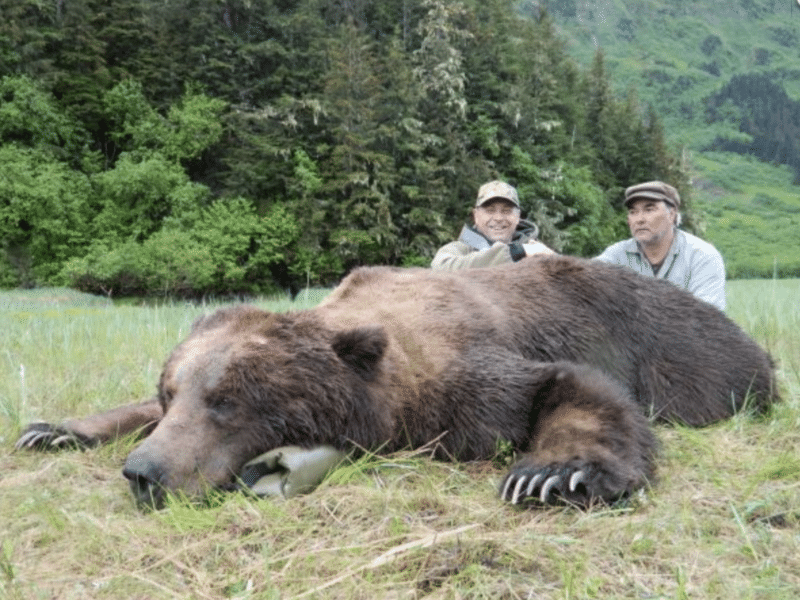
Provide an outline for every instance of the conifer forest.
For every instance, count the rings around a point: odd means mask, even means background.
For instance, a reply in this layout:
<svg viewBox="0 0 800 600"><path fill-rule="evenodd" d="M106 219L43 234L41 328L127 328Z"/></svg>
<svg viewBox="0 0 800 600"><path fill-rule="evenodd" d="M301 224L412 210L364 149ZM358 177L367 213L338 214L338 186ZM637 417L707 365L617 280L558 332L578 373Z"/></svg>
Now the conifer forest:
<svg viewBox="0 0 800 600"><path fill-rule="evenodd" d="M459 233L482 182L501 177L518 187L525 215L539 224L542 240L561 252L588 257L627 233L620 203L622 190L633 181L662 177L690 196L678 153L667 145L659 117L633 94L613 94L601 51L588 69L571 60L546 10L524 13L510 0L0 0L0 268L0 287L63 285L110 296L163 295L182 297L263 293L333 283L359 264L427 265L436 249ZM685 216L691 229L691 204Z"/></svg>

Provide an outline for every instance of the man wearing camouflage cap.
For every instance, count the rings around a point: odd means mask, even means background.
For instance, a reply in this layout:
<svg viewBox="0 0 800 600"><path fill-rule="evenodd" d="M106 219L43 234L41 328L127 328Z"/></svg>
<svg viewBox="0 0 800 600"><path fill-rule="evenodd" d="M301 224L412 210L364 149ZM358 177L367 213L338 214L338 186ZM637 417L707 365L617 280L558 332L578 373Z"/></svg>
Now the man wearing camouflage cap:
<svg viewBox="0 0 800 600"><path fill-rule="evenodd" d="M534 223L521 219L521 208L517 191L514 187L503 181L491 181L481 186L472 213L474 225L465 225L462 229L459 239L440 248L431 263L432 269L452 271L472 267L483 267L519 261L529 255L542 252L553 253L551 249L536 240L538 229Z"/></svg>
<svg viewBox="0 0 800 600"><path fill-rule="evenodd" d="M631 268L641 274L667 280L687 290L699 298L723 310L726 306L725 287L725 269L722 256L712 245L693 235L679 229L681 200L678 191L672 186L660 181L650 181L629 187L625 191L624 203L628 210L627 221L633 238L610 245L597 259Z"/></svg>

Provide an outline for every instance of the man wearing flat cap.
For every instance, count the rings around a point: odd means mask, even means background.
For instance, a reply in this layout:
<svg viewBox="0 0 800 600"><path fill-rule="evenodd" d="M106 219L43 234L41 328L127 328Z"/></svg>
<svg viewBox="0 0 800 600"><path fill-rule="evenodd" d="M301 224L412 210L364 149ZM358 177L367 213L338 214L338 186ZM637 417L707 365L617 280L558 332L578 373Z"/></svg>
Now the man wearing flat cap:
<svg viewBox="0 0 800 600"><path fill-rule="evenodd" d="M627 221L633 238L610 245L597 259L607 262L628 267L643 275L667 280L687 290L699 298L723 310L726 306L725 287L725 269L722 257L715 247L693 235L679 229L681 200L678 191L672 186L660 181L650 181L626 188L624 203L628 210Z"/></svg>
<svg viewBox="0 0 800 600"><path fill-rule="evenodd" d="M437 252L431 264L432 269L451 271L474 267L483 267L519 261L529 255L542 252L553 253L551 249L536 240L538 229L534 223L521 219L521 209L517 189L503 181L491 181L481 186L472 212L473 224L463 226L459 239L444 246Z"/></svg>

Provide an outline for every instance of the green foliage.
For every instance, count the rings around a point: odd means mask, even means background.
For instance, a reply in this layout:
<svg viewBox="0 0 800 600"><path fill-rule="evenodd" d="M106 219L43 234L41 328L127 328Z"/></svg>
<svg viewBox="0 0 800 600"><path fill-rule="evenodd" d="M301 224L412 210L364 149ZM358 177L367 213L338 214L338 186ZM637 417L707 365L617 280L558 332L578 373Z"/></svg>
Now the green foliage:
<svg viewBox="0 0 800 600"><path fill-rule="evenodd" d="M281 206L277 205L263 218L258 217L251 202L240 197L229 200L218 200L206 209L192 231L193 238L211 253L215 269L212 291L219 294L229 291L260 292L272 290L272 284L269 268L286 261L288 251L297 238L297 226L292 216ZM204 289L198 286L197 290Z"/></svg>
<svg viewBox="0 0 800 600"><path fill-rule="evenodd" d="M29 147L35 147L52 152L54 156L61 158L71 158L71 154L80 150L83 143L83 134L78 123L67 115L52 96L26 76L7 76L0 78L0 139L7 143L12 142Z"/></svg>
<svg viewBox="0 0 800 600"><path fill-rule="evenodd" d="M593 10L585 3L566 0L546 3L560 31L570 42L570 53L588 68L599 45L604 53L610 87L616 94L635 90L643 104L658 113L665 126L665 139L684 146L682 170L690 172L693 186L679 185L683 199L696 200L686 222L720 247L732 277L754 274L772 275L771 264L779 274L796 272L796 227L789 213L751 202L759 188L778 198L797 196L800 79L797 65L796 20L800 12L796 3L767 0L708 2L616 0L604 4L602 10ZM775 182L768 163L789 165L795 171L795 177ZM756 157L765 162L760 169L741 157ZM719 165L726 163L726 177L718 177ZM681 181L671 173L667 181Z"/></svg>
<svg viewBox="0 0 800 600"><path fill-rule="evenodd" d="M122 148L126 148L125 139L129 138L131 147L136 148L147 145L157 138L162 128L160 117L144 96L141 82L131 79L127 79L120 82L104 94L105 115L111 125L108 135L113 140Z"/></svg>
<svg viewBox="0 0 800 600"><path fill-rule="evenodd" d="M101 293L111 296L162 294L166 296L187 296L196 295L196 290L208 289L214 280L214 263L210 250L198 243L188 233L176 231L159 231L142 243L131 241L110 247L101 242L92 245L88 253L80 259L73 259L65 265L60 275L65 283L80 290L93 293Z"/></svg>
<svg viewBox="0 0 800 600"><path fill-rule="evenodd" d="M162 117L145 99L141 83L134 80L126 80L119 83L106 94L104 103L108 117L117 125L109 134L123 149L141 152L158 151L169 160L177 161L196 158L210 146L217 142L222 134L222 125L219 116L226 105L223 101L211 98L190 89L170 108L166 117Z"/></svg>
<svg viewBox="0 0 800 600"><path fill-rule="evenodd" d="M465 95L466 73L464 69L464 59L461 49L474 35L465 28L467 13L464 3L441 0L422 0L422 6L428 13L418 22L418 34L421 39L419 47L413 53L415 61L414 75L420 86L420 91L432 107L437 106L455 116L463 119L466 115L467 101Z"/></svg>
<svg viewBox="0 0 800 600"><path fill-rule="evenodd" d="M47 281L62 261L81 252L89 238L91 188L85 176L52 157L50 153L43 150L20 147L16 144L8 143L0 146L0 265L0 274L7 284L11 282L27 286Z"/></svg>
<svg viewBox="0 0 800 600"><path fill-rule="evenodd" d="M254 294L275 291L271 270L278 268L286 269L298 237L298 224L284 206L276 205L265 217L258 217L251 202L241 198L218 200L183 223L186 227L179 227L179 221L169 221L167 226L139 242L132 238L123 244L114 244L103 240L93 243L86 256L69 261L60 273L60 281L84 291L109 295L153 295L198 297L210 294L221 296L238 293Z"/></svg>
<svg viewBox="0 0 800 600"><path fill-rule="evenodd" d="M160 229L163 219L176 215L173 206L186 196L182 188L195 189L195 184L191 183L183 168L154 151L147 158L139 158L134 154L123 153L112 169L93 175L92 182L99 205L99 211L93 222L95 237L110 242L131 239L142 241Z"/></svg>
<svg viewBox="0 0 800 600"><path fill-rule="evenodd" d="M790 165L795 172L795 180L800 182L800 103L790 99L780 84L774 83L764 74L735 75L724 87L707 99L706 118L711 123L719 121L736 125L738 135L721 137L714 140L706 149L726 150L756 157L767 162Z"/></svg>
<svg viewBox="0 0 800 600"><path fill-rule="evenodd" d="M305 274L311 272L311 265L296 260L300 235L300 226L294 214L283 204L274 204L264 216L260 219L258 236L253 239L255 245L249 261L254 271L255 278L261 280L260 289L269 289L268 271L274 273L278 270L287 270L293 265L300 269L296 273ZM315 279L320 278L315 269L314 274ZM281 281L275 283L285 283Z"/></svg>
<svg viewBox="0 0 800 600"><path fill-rule="evenodd" d="M618 238L625 235L623 221L619 219L602 189L592 180L590 171L587 167L579 168L567 164L558 166L545 182L546 190L549 195L549 205L552 212L564 215L565 231L567 235L565 244L561 251L569 254L585 256L598 255L605 247L605 240Z"/></svg>
<svg viewBox="0 0 800 600"><path fill-rule="evenodd" d="M707 199L698 213L707 238L719 249L725 260L729 279L747 277L800 276L800 248L794 243L800 223L800 201L791 184L793 175L787 166L779 167L765 164L751 157L739 157L725 153L708 153L695 159L705 178Z"/></svg>
<svg viewBox="0 0 800 600"><path fill-rule="evenodd" d="M167 118L167 132L163 141L165 155L177 160L193 159L198 157L209 147L219 141L222 134L222 126L218 117L226 105L223 101L207 97L203 94L188 91L178 104L171 106Z"/></svg>
<svg viewBox="0 0 800 600"><path fill-rule="evenodd" d="M8 238L0 271L2 285L60 280L115 295L131 293L223 294L331 283L355 266L366 264L426 265L437 248L457 235L479 184L501 176L520 188L527 215L540 223L543 241L568 252L592 254L619 237L621 217L615 208L621 190L633 178L660 175L681 186L685 174L665 146L659 120L631 97L621 100L613 95L601 54L591 72L581 74L546 14L520 19L510 0L392 0L355 3L191 0L161 3L118 0L107 6L94 0L74 0L67 5L0 0L0 8L14 20L0 23L0 78L0 144L16 144L53 156L54 180L16 177L16 186L42 184L43 191L26 190L4 205ZM48 205L49 223L31 224L30 234L16 230L24 204ZM707 42L715 56L726 46Z"/></svg>

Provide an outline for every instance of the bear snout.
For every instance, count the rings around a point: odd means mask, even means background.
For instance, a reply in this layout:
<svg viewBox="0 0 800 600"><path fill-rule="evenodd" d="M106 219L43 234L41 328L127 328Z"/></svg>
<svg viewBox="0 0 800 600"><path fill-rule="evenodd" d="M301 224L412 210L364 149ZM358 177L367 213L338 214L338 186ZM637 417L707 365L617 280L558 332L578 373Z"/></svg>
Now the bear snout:
<svg viewBox="0 0 800 600"><path fill-rule="evenodd" d="M131 490L138 505L157 509L163 506L165 493L165 489L162 483L164 479L164 469L154 461L144 458L134 452L127 459L122 473L129 481Z"/></svg>

